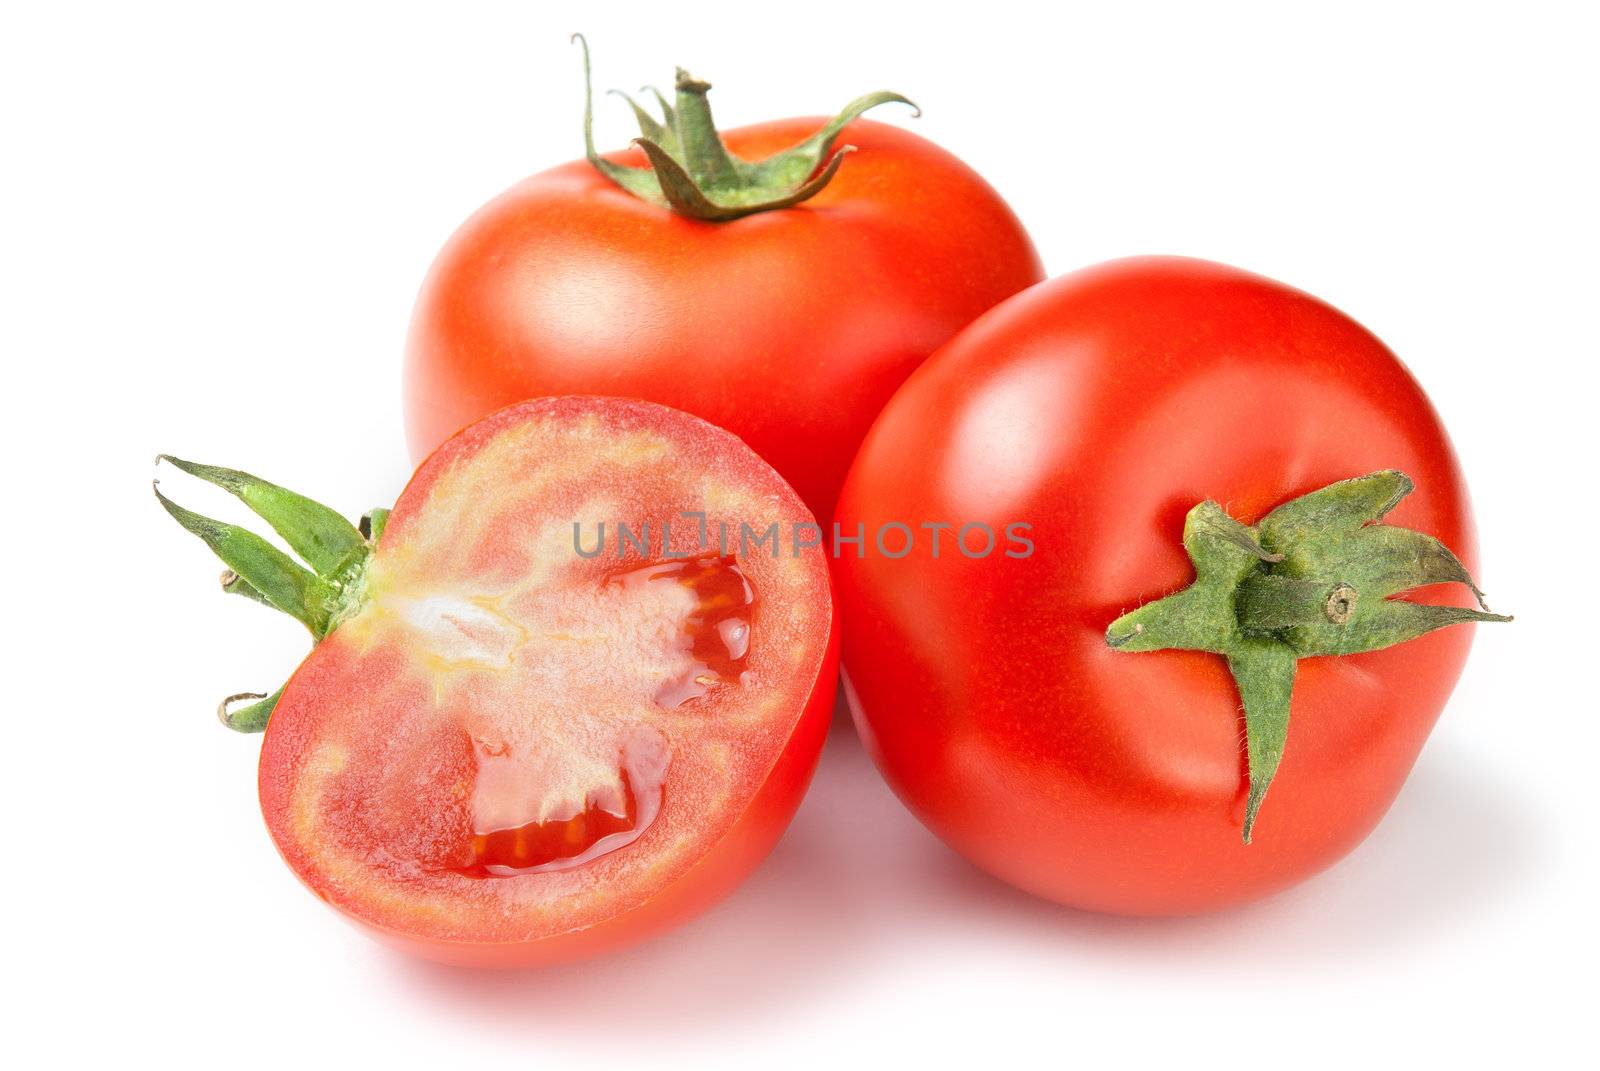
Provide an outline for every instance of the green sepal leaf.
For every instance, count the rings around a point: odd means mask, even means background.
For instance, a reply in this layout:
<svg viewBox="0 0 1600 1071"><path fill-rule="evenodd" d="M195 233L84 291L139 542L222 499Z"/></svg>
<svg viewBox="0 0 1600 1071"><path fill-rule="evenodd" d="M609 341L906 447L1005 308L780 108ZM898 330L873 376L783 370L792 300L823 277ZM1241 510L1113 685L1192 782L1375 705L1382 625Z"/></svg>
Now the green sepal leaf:
<svg viewBox="0 0 1600 1071"><path fill-rule="evenodd" d="M640 137L656 142L666 148L669 153L675 153L677 149L677 139L676 132L671 125L665 125L654 118L630 95L618 89L611 89L608 94L618 96L628 104L634 115L640 130ZM667 108L667 124L672 122L670 108Z"/></svg>
<svg viewBox="0 0 1600 1071"><path fill-rule="evenodd" d="M1406 474L1390 470L1338 482L1277 507L1254 528L1236 521L1214 502L1201 502L1186 517L1183 541L1197 574L1190 587L1118 617L1105 632L1110 647L1129 652L1180 649L1209 651L1226 657L1244 705L1249 775L1244 841L1249 843L1262 802L1281 761L1287 732L1297 658L1362 653L1397 645L1452 624L1512 620L1489 612L1477 586L1455 555L1434 537L1379 522L1414 488ZM1482 609L1417 604L1396 597L1406 592L1437 583L1461 583L1470 590Z"/></svg>
<svg viewBox="0 0 1600 1071"><path fill-rule="evenodd" d="M1380 520L1415 488L1411 479L1402 472L1386 470L1359 477L1340 481L1278 506L1262 519L1257 528L1266 544L1288 554L1304 540L1329 540L1355 531L1366 525Z"/></svg>
<svg viewBox="0 0 1600 1071"><path fill-rule="evenodd" d="M702 192L702 186L674 159L658 146L644 139L636 140L653 164L653 172L668 203L675 210L696 219L713 222L724 222L757 212L792 206L810 198L826 186L838 169L844 156L854 150L849 146L838 151L824 169L808 182L780 197L763 200L746 200L767 197L766 191L751 187L735 187L725 191L722 201L714 202Z"/></svg>
<svg viewBox="0 0 1600 1071"><path fill-rule="evenodd" d="M1276 625L1300 656L1353 654L1384 649L1449 625L1471 621L1506 621L1510 618L1488 612L1483 595L1459 559L1435 537L1380 522L1415 486L1403 472L1385 471L1333 484L1280 506L1265 517L1259 527L1263 543L1282 555L1268 576L1252 583L1239 601L1241 621L1258 628L1274 621L1260 614L1265 601L1285 609L1291 586L1300 604L1296 612L1283 612ZM1460 583L1470 591L1481 610L1426 606L1392 598L1412 590L1439 583ZM1336 588L1343 600L1334 604Z"/></svg>
<svg viewBox="0 0 1600 1071"><path fill-rule="evenodd" d="M663 128L670 133L672 138L676 139L677 119L675 110L671 104L656 86L652 85L641 86L640 92L651 94L662 111L663 115ZM676 152L676 145L675 140L669 148Z"/></svg>
<svg viewBox="0 0 1600 1071"><path fill-rule="evenodd" d="M326 575L364 543L359 531L335 510L243 471L191 462L168 455L161 455L160 460L233 494L274 530L315 572Z"/></svg>
<svg viewBox="0 0 1600 1071"><path fill-rule="evenodd" d="M1328 622L1297 626L1285 631L1287 640L1300 657L1343 655L1376 651L1407 642L1451 625L1473 622L1510 622L1512 617L1462 607L1427 605L1401 600L1361 600L1346 623L1338 625Z"/></svg>
<svg viewBox="0 0 1600 1071"><path fill-rule="evenodd" d="M293 616L310 630L314 644L322 639L343 619L358 610L364 602L366 567L389 518L389 509L369 510L358 528L327 507L239 470L197 464L163 455L158 459L235 494L316 569L314 573L252 531L195 513L171 501L153 484L159 502L184 528L204 541L229 567L222 577L223 592L255 600ZM218 707L218 715L225 725L243 732L257 732L264 729L281 694L282 688L270 695L243 693L227 697Z"/></svg>
<svg viewBox="0 0 1600 1071"><path fill-rule="evenodd" d="M590 164L613 182L634 196L661 207L670 207L658 181L649 168L634 168L617 164L600 156L595 146L593 135L592 87L589 51L586 40L581 34L574 34L572 40L580 44L582 49L585 84L585 101L583 127L586 157Z"/></svg>
<svg viewBox="0 0 1600 1071"><path fill-rule="evenodd" d="M1247 639L1236 644L1226 657L1244 707L1249 778L1246 813L1242 835L1244 843L1250 843L1257 815L1282 759L1288 732L1292 691L1297 655L1285 643L1270 639Z"/></svg>
<svg viewBox="0 0 1600 1071"><path fill-rule="evenodd" d="M258 693L241 693L227 697L218 706L218 719L228 728L245 733L255 733L264 731L272 713L283 692L282 687L269 695ZM246 700L256 700L241 707L236 704Z"/></svg>
<svg viewBox="0 0 1600 1071"><path fill-rule="evenodd" d="M238 595L267 606L272 607L270 603L263 594L237 573L230 569L222 574L220 581L223 593Z"/></svg>
<svg viewBox="0 0 1600 1071"><path fill-rule="evenodd" d="M920 109L912 100L894 92L880 91L863 95L848 103L832 120L810 137L789 149L764 160L742 164L741 168L750 184L789 186L799 185L813 174L823 159L831 157L834 142L845 127L871 109L887 103L901 103L913 108L913 118L921 115Z"/></svg>
<svg viewBox="0 0 1600 1071"><path fill-rule="evenodd" d="M229 568L252 587L262 601L300 621L318 639L326 633L330 618L326 587L319 578L261 537L246 529L201 515L178 505L161 493L159 486L153 483L156 496L163 507L183 527L206 543Z"/></svg>
<svg viewBox="0 0 1600 1071"><path fill-rule="evenodd" d="M1236 638L1238 626L1232 614L1218 610L1230 606L1233 595L1245 578L1257 570L1266 555L1253 530L1229 516L1217 502L1205 501L1191 509L1186 516L1182 542L1195 568L1196 578L1189 588L1121 616L1107 629L1107 642L1112 647L1132 652L1168 649L1187 649L1227 653Z"/></svg>

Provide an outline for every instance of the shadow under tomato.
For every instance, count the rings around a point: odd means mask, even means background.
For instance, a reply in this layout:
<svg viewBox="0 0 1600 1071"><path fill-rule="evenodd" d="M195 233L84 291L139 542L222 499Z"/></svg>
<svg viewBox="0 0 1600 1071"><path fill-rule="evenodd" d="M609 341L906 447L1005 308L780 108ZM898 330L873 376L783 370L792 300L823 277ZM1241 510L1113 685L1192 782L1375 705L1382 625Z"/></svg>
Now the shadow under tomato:
<svg viewBox="0 0 1600 1071"><path fill-rule="evenodd" d="M1003 957L1056 958L1074 972L1202 970L1274 975L1413 950L1501 902L1543 850L1534 822L1507 786L1466 755L1429 749L1385 822L1351 857L1307 884L1252 906L1215 915L1175 919L1120 919L1061 908L1009 888L965 863L914 821L879 778L845 718L836 720L813 787L791 828L768 862L723 905L675 932L646 945L596 960L523 973L473 973L404 960L409 982L484 1027L542 1036L654 1038L658 1040L755 1027L776 1014L789 1022L810 1000L825 1002L885 971L921 970L959 946L968 962L981 962L990 947Z"/></svg>

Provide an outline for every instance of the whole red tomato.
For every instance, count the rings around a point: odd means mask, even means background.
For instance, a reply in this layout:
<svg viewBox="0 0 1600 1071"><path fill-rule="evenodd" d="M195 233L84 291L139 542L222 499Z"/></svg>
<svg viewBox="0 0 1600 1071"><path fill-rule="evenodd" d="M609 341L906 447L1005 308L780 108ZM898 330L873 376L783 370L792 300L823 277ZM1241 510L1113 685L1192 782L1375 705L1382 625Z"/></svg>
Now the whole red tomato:
<svg viewBox="0 0 1600 1071"><path fill-rule="evenodd" d="M262 809L280 853L313 893L386 942L428 958L465 965L516 966L575 958L637 941L703 910L738 884L774 845L795 811L817 761L833 707L838 646L825 555L815 544L780 557L721 532L748 523L809 527L812 516L777 474L731 434L686 414L633 399L559 398L528 401L497 412L453 437L420 467L391 512L379 511L364 533L329 509L244 473L173 460L174 465L236 493L286 540L305 566L249 532L161 502L183 526L209 543L232 569L226 586L297 617L319 642L283 689L244 708L225 703L223 720L238 730L265 730L258 780Z"/></svg>
<svg viewBox="0 0 1600 1071"><path fill-rule="evenodd" d="M1443 426L1417 382L1376 337L1327 304L1273 281L1201 260L1153 258L1111 262L1029 290L982 317L910 377L871 429L842 493L837 519L848 533L863 524L868 552L836 561L848 691L861 734L896 792L947 843L1006 881L1068 905L1120 913L1185 913L1224 907L1280 889L1325 868L1362 841L1393 801L1450 692L1469 650L1470 628L1431 630L1490 615L1467 609L1474 536L1465 487ZM873 536L893 524L911 526L917 542L903 558L879 552ZM883 545L898 554L905 536L894 527ZM1408 602L1394 597L1432 583Z"/></svg>
<svg viewBox="0 0 1600 1071"><path fill-rule="evenodd" d="M404 401L410 446L418 459L462 425L503 405L533 396L579 393L634 396L688 411L735 432L784 475L818 516L828 518L854 450L884 402L921 361L979 313L1043 277L1039 260L1021 225L999 196L963 162L922 138L891 126L850 119L873 104L904 98L882 93L858 100L831 124L820 118L787 119L728 131L721 142L711 124L704 84L679 71L676 102L662 123L641 114L642 149L565 164L519 183L470 217L439 254L417 300L407 348Z"/></svg>

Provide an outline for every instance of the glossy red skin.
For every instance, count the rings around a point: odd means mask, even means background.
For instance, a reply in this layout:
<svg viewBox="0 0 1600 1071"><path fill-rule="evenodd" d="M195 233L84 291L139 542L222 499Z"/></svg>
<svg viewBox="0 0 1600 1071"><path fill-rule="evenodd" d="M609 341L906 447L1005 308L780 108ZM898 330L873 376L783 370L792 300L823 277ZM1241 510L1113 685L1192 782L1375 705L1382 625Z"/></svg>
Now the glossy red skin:
<svg viewBox="0 0 1600 1071"><path fill-rule="evenodd" d="M288 824L294 785L291 757L319 734L319 727L296 703L297 691L324 687L378 690L385 682L365 679L327 642L301 665L288 683L266 731L258 771L258 790L265 821L283 858L303 884L365 933L402 952L452 966L498 969L539 967L594 957L651 939L701 914L733 892L772 851L791 822L815 772L836 704L840 642L839 617L830 607L825 648L813 682L787 742L741 815L720 839L706 845L695 864L647 901L597 922L530 941L472 941L434 939L383 927L340 907L286 850L278 832ZM386 530L394 533L413 519L413 510L426 502L428 487L465 447L470 431L448 440L417 471L395 505ZM617 399L576 397L544 400L551 405L573 408L612 403ZM515 415L511 408L483 422Z"/></svg>
<svg viewBox="0 0 1600 1071"><path fill-rule="evenodd" d="M835 565L853 710L864 739L896 792L943 840L1001 879L1063 904L1106 912L1163 915L1209 911L1250 900L1297 883L1340 859L1369 833L1393 801L1451 691L1469 650L1471 626L1457 626L1381 652L1299 661L1286 753L1248 847L1240 842L1247 782L1239 699L1221 657L1197 652L1116 653L1103 643L1104 628L1122 612L1188 585L1194 574L1180 543L1185 511L1211 497L1251 524L1279 503L1340 479L1392 467L1407 472L1418 487L1387 519L1438 536L1474 569L1474 537L1466 490L1444 427L1418 384L1381 342L1339 311L1290 287L1222 265L1179 258L1138 258L1101 265L1039 286L993 310L932 358L896 395L869 434L840 499L841 522L940 521L1032 522L1032 558L969 560L946 549L937 562L920 550L904 560L841 558ZM1457 590L1430 589L1413 597L1458 602Z"/></svg>
<svg viewBox="0 0 1600 1071"><path fill-rule="evenodd" d="M819 518L830 517L839 487L862 436L890 394L921 361L980 313L1043 277L1038 256L1012 211L973 170L934 144L899 128L863 120L848 126L838 143L857 146L826 189L802 205L722 223L695 222L626 194L582 159L534 176L505 192L467 221L441 251L418 297L406 350L405 411L411 453L418 459L467 422L525 397L567 394L631 395L691 412L739 435L785 477ZM762 158L808 137L826 120L801 117L725 132L732 153ZM643 165L638 150L613 156L620 163Z"/></svg>

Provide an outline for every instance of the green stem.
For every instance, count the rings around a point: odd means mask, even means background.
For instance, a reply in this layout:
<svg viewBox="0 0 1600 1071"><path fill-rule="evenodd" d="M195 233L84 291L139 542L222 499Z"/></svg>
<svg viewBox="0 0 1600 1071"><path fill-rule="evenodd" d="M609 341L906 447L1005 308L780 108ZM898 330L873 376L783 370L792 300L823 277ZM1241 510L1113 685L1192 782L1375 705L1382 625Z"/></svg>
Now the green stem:
<svg viewBox="0 0 1600 1071"><path fill-rule="evenodd" d="M790 207L809 199L828 185L853 146L833 146L844 127L873 107L892 101L917 106L902 95L886 91L868 94L854 100L812 136L786 150L759 161L745 161L728 152L714 124L708 97L711 86L679 68L675 82L676 107L669 106L659 92L648 88L662 108L663 118L657 121L630 97L613 89L630 105L641 132L635 142L644 152L651 165L641 168L619 165L600 156L594 145L590 54L585 38L579 33L572 37L582 48L585 85L584 133L586 157L597 170L633 196L696 220L722 223L755 213Z"/></svg>
<svg viewBox="0 0 1600 1071"><path fill-rule="evenodd" d="M677 136L686 168L696 177L698 183L709 189L730 189L738 185L740 176L717 131L708 101L709 83L696 79L681 67L675 73L675 83ZM642 130L642 137L648 140L648 133Z"/></svg>
<svg viewBox="0 0 1600 1071"><path fill-rule="evenodd" d="M1377 522L1414 488L1404 473L1386 471L1336 483L1276 508L1254 528L1235 521L1214 501L1199 503L1186 517L1183 541L1197 574L1190 587L1119 617L1106 630L1107 645L1128 653L1183 648L1225 656L1244 705L1249 782L1243 840L1249 844L1262 802L1276 773L1287 737L1295 664L1300 657L1346 655L1384 649L1456 623L1512 620L1489 612L1481 592L1455 555L1432 536ZM1448 582L1466 584L1481 609L1414 604L1396 597L1422 586Z"/></svg>

